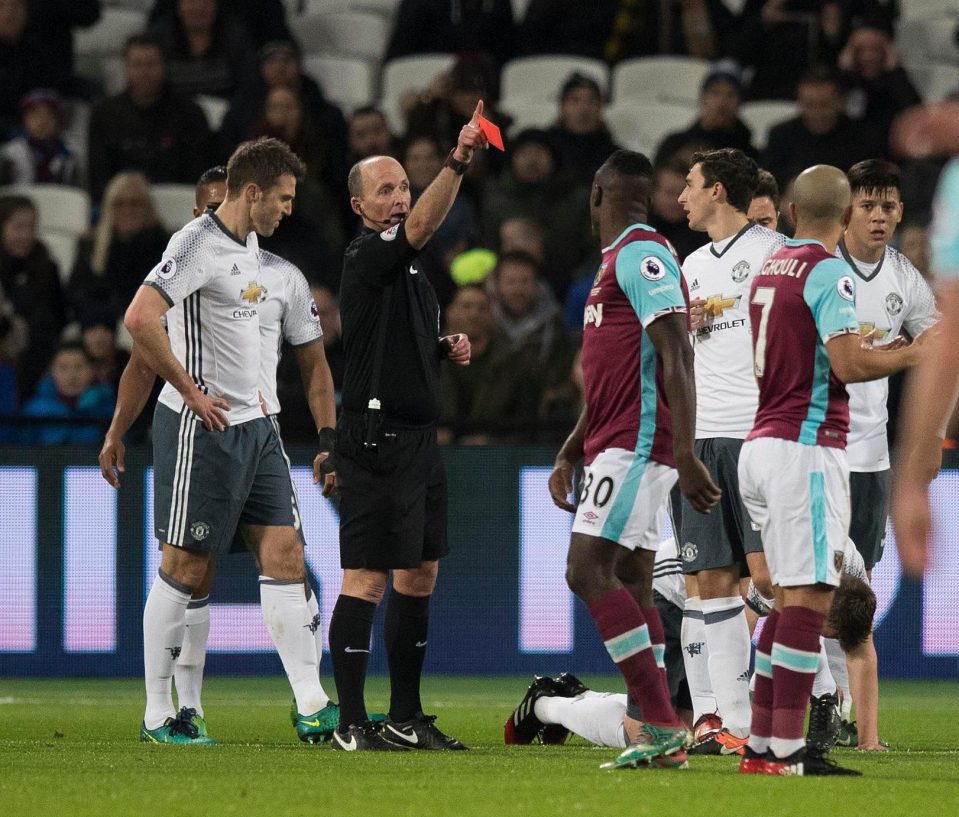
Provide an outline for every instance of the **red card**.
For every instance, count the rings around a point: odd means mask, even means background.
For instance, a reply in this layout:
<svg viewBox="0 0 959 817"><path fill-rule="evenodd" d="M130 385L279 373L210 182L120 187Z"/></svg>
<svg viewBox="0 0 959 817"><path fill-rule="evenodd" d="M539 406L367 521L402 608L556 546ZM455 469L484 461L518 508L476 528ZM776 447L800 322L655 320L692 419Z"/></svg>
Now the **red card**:
<svg viewBox="0 0 959 817"><path fill-rule="evenodd" d="M478 120L479 127L487 139L490 145L501 151L505 150L504 144L500 129L498 126L481 115Z"/></svg>

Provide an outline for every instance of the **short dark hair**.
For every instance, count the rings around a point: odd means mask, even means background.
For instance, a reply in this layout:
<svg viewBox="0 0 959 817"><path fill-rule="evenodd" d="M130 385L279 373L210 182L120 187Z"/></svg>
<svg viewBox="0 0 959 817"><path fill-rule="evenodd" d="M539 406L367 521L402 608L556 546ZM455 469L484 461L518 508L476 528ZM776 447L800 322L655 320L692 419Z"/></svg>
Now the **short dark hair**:
<svg viewBox="0 0 959 817"><path fill-rule="evenodd" d="M502 254L497 257L496 265L492 273L494 276L498 277L502 266L508 263L519 264L527 266L533 269L537 278L541 277L541 268L540 264L534 256L522 250L513 250Z"/></svg>
<svg viewBox="0 0 959 817"><path fill-rule="evenodd" d="M227 189L228 197L236 197L247 184L254 183L266 192L278 183L281 176L288 174L300 179L305 173L305 166L301 159L291 150L287 144L275 138L261 138L256 140L241 143L232 154L227 165Z"/></svg>
<svg viewBox="0 0 959 817"><path fill-rule="evenodd" d="M219 182L227 181L228 175L227 167L223 165L218 165L210 168L203 172L197 181L196 186L200 187Z"/></svg>
<svg viewBox="0 0 959 817"><path fill-rule="evenodd" d="M140 47L157 49L160 53L164 57L163 47L157 38L149 34L143 33L139 33L128 37L124 44L123 53L123 57L126 58L131 49Z"/></svg>
<svg viewBox="0 0 959 817"><path fill-rule="evenodd" d="M839 75L837 71L831 67L826 65L816 65L806 70L799 78L797 84L797 88L804 84L833 84L839 92L842 93L842 83Z"/></svg>
<svg viewBox="0 0 959 817"><path fill-rule="evenodd" d="M856 195L860 193L880 193L886 190L895 190L901 194L901 176L899 167L894 163L880 159L869 159L854 164L847 173L852 195Z"/></svg>
<svg viewBox="0 0 959 817"><path fill-rule="evenodd" d="M778 184L772 173L767 170L761 168L758 170L757 183L752 195L752 199L767 197L771 199L777 211L780 205L781 196Z"/></svg>
<svg viewBox="0 0 959 817"><path fill-rule="evenodd" d="M845 652L853 649L865 642L871 632L876 608L876 596L867 583L849 574L843 574L839 586L836 590L827 617L827 624L837 635L840 645Z"/></svg>
<svg viewBox="0 0 959 817"><path fill-rule="evenodd" d="M94 362L88 350L80 340L66 340L59 343L55 349L53 354L50 359L51 366L56 357L60 354L74 352L81 354L90 365Z"/></svg>
<svg viewBox="0 0 959 817"><path fill-rule="evenodd" d="M726 192L727 201L738 211L747 211L757 185L759 168L755 161L740 150L731 148L723 148L715 150L695 152L691 158L691 166L699 164L707 187L717 183L722 184Z"/></svg>
<svg viewBox="0 0 959 817"><path fill-rule="evenodd" d="M384 112L377 106L371 104L356 108L350 115L348 119L352 120L359 116L372 115L376 115L385 121L386 119Z"/></svg>
<svg viewBox="0 0 959 817"><path fill-rule="evenodd" d="M21 210L30 209L36 216L37 210L36 205L29 197L19 194L0 195L0 228L6 223L13 214Z"/></svg>
<svg viewBox="0 0 959 817"><path fill-rule="evenodd" d="M622 149L613 152L606 161L603 166L618 176L639 176L653 179L653 168L650 160L644 153Z"/></svg>
<svg viewBox="0 0 959 817"><path fill-rule="evenodd" d="M569 94L578 89L585 88L591 90L601 102L603 99L602 89L597 81L592 77L578 71L575 71L568 76L561 87L559 99L563 102Z"/></svg>

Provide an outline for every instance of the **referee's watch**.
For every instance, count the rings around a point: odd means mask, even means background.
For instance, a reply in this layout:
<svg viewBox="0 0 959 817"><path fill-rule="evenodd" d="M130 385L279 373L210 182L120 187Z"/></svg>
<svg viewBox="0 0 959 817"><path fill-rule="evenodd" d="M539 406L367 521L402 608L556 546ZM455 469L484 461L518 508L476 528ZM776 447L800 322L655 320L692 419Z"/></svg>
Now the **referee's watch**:
<svg viewBox="0 0 959 817"><path fill-rule="evenodd" d="M456 159L454 155L455 151L455 147L449 154L442 167L450 168L456 175L462 176L466 171L469 166L469 162L463 162Z"/></svg>

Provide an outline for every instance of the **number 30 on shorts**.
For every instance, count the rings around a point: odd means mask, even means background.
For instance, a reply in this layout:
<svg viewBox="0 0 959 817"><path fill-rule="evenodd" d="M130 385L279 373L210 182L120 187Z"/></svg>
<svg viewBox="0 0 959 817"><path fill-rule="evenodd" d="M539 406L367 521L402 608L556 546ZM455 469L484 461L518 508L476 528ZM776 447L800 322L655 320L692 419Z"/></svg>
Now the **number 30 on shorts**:
<svg viewBox="0 0 959 817"><path fill-rule="evenodd" d="M579 504L582 505L591 499L594 507L601 508L607 504L613 493L615 485L612 478L608 476L603 477L593 486L595 476L593 472L587 469L584 482L580 493Z"/></svg>

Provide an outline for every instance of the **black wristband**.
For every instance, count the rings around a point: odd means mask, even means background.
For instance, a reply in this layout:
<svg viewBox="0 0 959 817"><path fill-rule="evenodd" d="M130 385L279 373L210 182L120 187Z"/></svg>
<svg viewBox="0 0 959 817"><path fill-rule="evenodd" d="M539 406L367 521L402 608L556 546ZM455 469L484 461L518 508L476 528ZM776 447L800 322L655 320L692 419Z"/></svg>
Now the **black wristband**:
<svg viewBox="0 0 959 817"><path fill-rule="evenodd" d="M463 175L466 171L469 165L469 162L463 162L458 160L454 157L455 149L449 152L449 154L442 167L450 168L456 175Z"/></svg>
<svg viewBox="0 0 959 817"><path fill-rule="evenodd" d="M328 427L324 427L318 430L318 448L319 452L331 452L334 450L336 441L336 432L334 428Z"/></svg>

